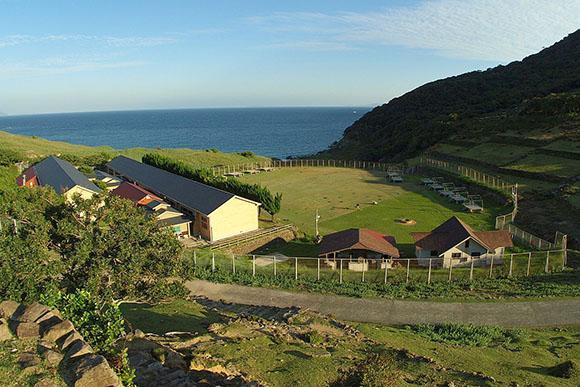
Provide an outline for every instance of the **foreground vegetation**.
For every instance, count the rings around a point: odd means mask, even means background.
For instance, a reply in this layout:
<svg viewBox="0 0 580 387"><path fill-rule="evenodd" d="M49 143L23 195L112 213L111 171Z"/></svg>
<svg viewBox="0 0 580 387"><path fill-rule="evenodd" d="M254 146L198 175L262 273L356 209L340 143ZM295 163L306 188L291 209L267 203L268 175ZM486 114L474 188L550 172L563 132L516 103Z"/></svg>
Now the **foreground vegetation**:
<svg viewBox="0 0 580 387"><path fill-rule="evenodd" d="M275 386L298 385L310 386L331 385L447 385L452 382L456 385L488 385L503 384L576 386L580 380L577 360L580 355L580 330L576 327L545 329L511 329L452 324L391 327L374 324L357 324L350 326L314 313L303 311L281 320L276 318L278 312L273 308L249 309L241 305L222 305L215 302L205 306L194 301L177 300L172 302L156 305L131 304L122 306L124 315L134 327L161 335L170 330L198 332L191 338L171 339L157 338L158 342L178 350L187 357L192 369L201 370L221 369L231 374L242 373L247 379ZM276 321L259 318L258 314ZM243 311L245 318L236 314Z"/></svg>

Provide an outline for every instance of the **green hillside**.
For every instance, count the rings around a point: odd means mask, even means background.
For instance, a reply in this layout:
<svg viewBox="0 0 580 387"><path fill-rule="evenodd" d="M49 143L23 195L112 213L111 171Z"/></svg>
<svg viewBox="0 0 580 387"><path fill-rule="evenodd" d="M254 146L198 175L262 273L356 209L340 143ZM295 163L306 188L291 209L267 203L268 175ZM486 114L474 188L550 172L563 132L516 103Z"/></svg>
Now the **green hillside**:
<svg viewBox="0 0 580 387"><path fill-rule="evenodd" d="M225 153L212 149L203 150L159 148L158 149L140 148L117 149L107 146L94 147L67 143L66 142L52 141L36 137L31 137L11 134L6 132L0 131L0 152L4 149L15 151L31 159L38 158L51 154L58 155L65 154L82 158L82 157L93 156L101 153L105 153L111 158L120 154L136 159L140 160L143 155L154 151L161 154L190 163L196 167L209 167L221 165L247 164L267 160L262 156L248 155L244 156L237 153Z"/></svg>
<svg viewBox="0 0 580 387"><path fill-rule="evenodd" d="M494 134L511 132L519 137L539 137L545 132L554 141L572 139L578 141L580 123L580 29L554 45L520 61L482 71L476 71L428 83L372 110L344 131L343 138L320 156L373 160L402 160L426 150L441 141L451 138L462 140L477 141Z"/></svg>

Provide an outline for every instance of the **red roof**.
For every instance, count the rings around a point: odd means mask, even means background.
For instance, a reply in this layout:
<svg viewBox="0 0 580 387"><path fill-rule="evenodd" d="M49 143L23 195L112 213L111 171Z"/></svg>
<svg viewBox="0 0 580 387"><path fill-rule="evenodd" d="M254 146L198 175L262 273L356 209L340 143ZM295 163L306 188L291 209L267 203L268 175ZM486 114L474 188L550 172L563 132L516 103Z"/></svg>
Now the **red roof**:
<svg viewBox="0 0 580 387"><path fill-rule="evenodd" d="M483 247L489 250L494 250L499 247L512 247L513 245L510 234L507 230L476 232L465 223L458 218L454 216L430 232L412 232L411 234L415 241L415 245L425 250L434 250L443 253L470 237Z"/></svg>
<svg viewBox="0 0 580 387"><path fill-rule="evenodd" d="M115 189L111 191L111 194L130 200L135 203L139 205L146 205L154 200L161 201L161 199L155 195L144 189L134 184L127 182L123 182Z"/></svg>
<svg viewBox="0 0 580 387"><path fill-rule="evenodd" d="M385 235L377 231L366 229L355 229L353 228L330 234L323 237L320 247L319 256L347 250L369 250L396 258L400 257L399 250L395 247L396 241L393 236Z"/></svg>
<svg viewBox="0 0 580 387"><path fill-rule="evenodd" d="M27 169L18 177L17 176L16 182L18 186L24 186L26 182L26 185L28 187L38 186L38 181L35 170L33 166L32 166Z"/></svg>

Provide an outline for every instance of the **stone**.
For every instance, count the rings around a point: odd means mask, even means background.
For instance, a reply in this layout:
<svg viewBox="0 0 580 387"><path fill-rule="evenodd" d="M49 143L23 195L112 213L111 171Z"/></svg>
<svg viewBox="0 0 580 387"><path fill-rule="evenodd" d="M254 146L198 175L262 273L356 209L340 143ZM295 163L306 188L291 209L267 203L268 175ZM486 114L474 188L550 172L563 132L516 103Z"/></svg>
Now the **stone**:
<svg viewBox="0 0 580 387"><path fill-rule="evenodd" d="M187 369L187 363L180 354L172 350L168 350L166 354L165 360L163 363L164 366L169 368L176 369Z"/></svg>
<svg viewBox="0 0 580 387"><path fill-rule="evenodd" d="M55 342L59 339L73 331L74 327L72 323L68 320L64 320L52 326L43 332L43 339L49 341Z"/></svg>
<svg viewBox="0 0 580 387"><path fill-rule="evenodd" d="M76 387L93 387L108 386L121 387L121 384L117 376L108 364L105 358L101 355L89 354L80 358L69 366L66 373L63 375L68 385L72 385Z"/></svg>
<svg viewBox="0 0 580 387"><path fill-rule="evenodd" d="M17 362L21 369L25 369L28 368L33 367L41 363L41 360L39 356L33 353L27 352L23 352L25 353L20 354L17 360Z"/></svg>
<svg viewBox="0 0 580 387"><path fill-rule="evenodd" d="M12 315L11 319L22 322L34 322L45 314L50 311L48 307L38 303L34 303L24 308L18 308Z"/></svg>
<svg viewBox="0 0 580 387"><path fill-rule="evenodd" d="M51 367L57 367L63 359L63 355L60 353L56 351L49 349L45 351L41 354L41 355Z"/></svg>
<svg viewBox="0 0 580 387"><path fill-rule="evenodd" d="M35 338L40 336L39 325L35 323L31 322L21 322L16 324L14 329L13 329L15 333L18 338Z"/></svg>
<svg viewBox="0 0 580 387"><path fill-rule="evenodd" d="M83 339L81 335L75 330L73 330L67 335L62 337L58 340L57 341L57 346L58 344L60 350L65 352L67 348L73 343L78 340L82 340Z"/></svg>
<svg viewBox="0 0 580 387"><path fill-rule="evenodd" d="M0 319L0 342L6 341L11 339L14 337L13 336L6 321L1 321Z"/></svg>
<svg viewBox="0 0 580 387"><path fill-rule="evenodd" d="M67 362L69 362L76 358L80 357L87 354L91 354L93 352L91 347L85 341L81 340L77 340L69 346L65 354L64 359Z"/></svg>
<svg viewBox="0 0 580 387"><path fill-rule="evenodd" d="M3 318L10 319L12 316L20 306L22 305L14 301L8 300L0 303L0 317Z"/></svg>

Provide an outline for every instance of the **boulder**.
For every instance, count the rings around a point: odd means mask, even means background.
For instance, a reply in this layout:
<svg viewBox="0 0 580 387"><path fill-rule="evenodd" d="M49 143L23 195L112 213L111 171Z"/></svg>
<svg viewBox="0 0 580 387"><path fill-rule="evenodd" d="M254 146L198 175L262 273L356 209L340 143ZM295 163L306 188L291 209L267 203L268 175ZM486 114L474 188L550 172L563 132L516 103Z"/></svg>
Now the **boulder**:
<svg viewBox="0 0 580 387"><path fill-rule="evenodd" d="M58 340L57 341L57 346L58 344L60 350L65 352L67 348L73 343L78 340L82 340L83 339L81 335L75 330L73 330L67 335L62 337Z"/></svg>
<svg viewBox="0 0 580 387"><path fill-rule="evenodd" d="M108 386L121 387L121 384L117 376L108 364L105 358L100 355L90 354L81 357L69 366L64 376L67 385L71 385L77 387L95 387Z"/></svg>
<svg viewBox="0 0 580 387"><path fill-rule="evenodd" d="M63 359L63 355L60 353L51 349L48 349L41 354L42 358L52 367L57 367Z"/></svg>
<svg viewBox="0 0 580 387"><path fill-rule="evenodd" d="M21 369L25 369L28 368L33 367L41 363L41 360L39 356L33 353L27 352L23 352L25 353L20 354L17 360L17 362Z"/></svg>
<svg viewBox="0 0 580 387"><path fill-rule="evenodd" d="M64 359L65 362L70 362L76 358L80 357L84 355L92 353L92 348L85 341L81 340L77 340L71 344L68 348L65 354Z"/></svg>
<svg viewBox="0 0 580 387"><path fill-rule="evenodd" d="M13 330L18 338L36 338L40 336L39 325L35 323L31 322L20 322L15 324Z"/></svg>
<svg viewBox="0 0 580 387"><path fill-rule="evenodd" d="M18 308L12 315L11 319L22 322L34 322L40 318L45 314L50 311L48 307L38 303L34 303L24 308Z"/></svg>
<svg viewBox="0 0 580 387"><path fill-rule="evenodd" d="M62 321L62 318L54 313L53 311L49 311L35 321L34 322L38 323L41 327L41 329L45 330L52 326L53 325Z"/></svg>
<svg viewBox="0 0 580 387"><path fill-rule="evenodd" d="M0 320L0 342L1 342L12 339L14 337L13 336L10 330L6 321L7 320Z"/></svg>
<svg viewBox="0 0 580 387"><path fill-rule="evenodd" d="M10 300L8 300L0 303L0 318L10 319L12 316L20 306L22 305L18 303Z"/></svg>
<svg viewBox="0 0 580 387"><path fill-rule="evenodd" d="M74 327L72 323L68 320L64 320L51 326L43 332L43 339L49 341L56 342L61 338L67 335L71 332L74 331Z"/></svg>

